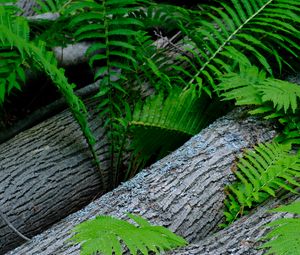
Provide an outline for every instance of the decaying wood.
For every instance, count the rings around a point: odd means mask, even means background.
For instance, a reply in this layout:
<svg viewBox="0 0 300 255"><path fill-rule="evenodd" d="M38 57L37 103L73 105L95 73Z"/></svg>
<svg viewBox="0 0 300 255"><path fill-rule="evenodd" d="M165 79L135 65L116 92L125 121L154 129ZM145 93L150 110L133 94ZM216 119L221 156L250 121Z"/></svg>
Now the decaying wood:
<svg viewBox="0 0 300 255"><path fill-rule="evenodd" d="M82 207L103 192L98 171L94 164L89 150L78 125L67 110L24 132L19 134L10 140L0 145L0 210L18 231L28 237L33 236L60 219ZM108 167L108 149L100 119L94 113L89 123L97 138L97 151L102 161L102 167L107 177ZM0 218L0 255L9 249L14 248L24 240L15 233L4 221ZM96 104L90 103L89 107L94 109ZM105 183L109 182L105 176Z"/></svg>
<svg viewBox="0 0 300 255"><path fill-rule="evenodd" d="M253 118L245 118L242 112L236 111L220 119L191 139L180 148L166 157L144 170L131 180L125 183L91 203L83 209L69 216L41 234L34 237L32 240L7 254L14 255L21 255L26 254L30 255L79 254L79 247L68 246L65 242L70 235L69 231L77 224L98 214L107 214L123 218L125 212L136 213L148 219L153 223L166 226L191 242L198 242L216 231L222 219L222 211L224 196L223 187L234 178L230 169L236 155L240 153L243 148L251 146L258 142L269 140L275 133L270 126ZM27 191L21 195L29 196L35 196ZM16 215L16 210L10 210L11 215ZM47 178L44 183L49 187L52 183L47 183ZM62 179L55 176L58 182Z"/></svg>

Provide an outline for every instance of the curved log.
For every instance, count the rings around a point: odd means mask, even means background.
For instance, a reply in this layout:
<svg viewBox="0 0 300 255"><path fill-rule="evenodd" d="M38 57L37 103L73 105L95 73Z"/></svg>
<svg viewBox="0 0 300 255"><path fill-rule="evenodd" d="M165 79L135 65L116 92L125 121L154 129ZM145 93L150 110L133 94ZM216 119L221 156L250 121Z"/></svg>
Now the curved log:
<svg viewBox="0 0 300 255"><path fill-rule="evenodd" d="M33 236L72 212L77 210L104 192L105 188L101 186L98 169L94 165L90 152L78 125L69 111L65 111L16 136L10 140L0 145L0 210L16 229L26 236ZM94 112L90 120L90 125L97 138L97 150L105 177L104 183L108 183L108 148L100 121ZM19 236L0 218L0 255L25 241ZM90 102L89 107L94 109L96 105Z"/></svg>
<svg viewBox="0 0 300 255"><path fill-rule="evenodd" d="M71 247L64 242L70 235L69 231L77 224L98 214L110 214L124 219L124 212L136 213L148 219L153 223L166 226L191 242L196 242L215 232L223 218L222 211L224 196L223 187L234 178L230 168L236 156L243 148L251 146L258 142L269 140L275 133L270 126L253 118L244 118L243 112L237 111L220 119L191 139L176 151L144 170L131 180L127 182L93 202L83 209L69 216L41 234L36 236L31 241L6 254L15 255L31 254L29 255L79 254L79 246Z"/></svg>

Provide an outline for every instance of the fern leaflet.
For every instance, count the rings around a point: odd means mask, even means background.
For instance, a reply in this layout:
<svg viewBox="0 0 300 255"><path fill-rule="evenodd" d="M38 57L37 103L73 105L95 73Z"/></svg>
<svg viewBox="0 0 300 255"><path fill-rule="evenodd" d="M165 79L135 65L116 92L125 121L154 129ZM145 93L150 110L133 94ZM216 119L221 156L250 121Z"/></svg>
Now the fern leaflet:
<svg viewBox="0 0 300 255"><path fill-rule="evenodd" d="M278 219L266 225L266 227L272 227L272 231L265 235L263 239L268 240L265 244L260 247L262 248L267 248L268 252L264 255L272 254L277 255L283 254L296 255L300 254L300 218L281 218L283 219ZM300 214L300 202L294 202L294 203L271 210L271 212L278 212L296 214L298 217Z"/></svg>
<svg viewBox="0 0 300 255"><path fill-rule="evenodd" d="M100 115L105 121L104 126L107 131L107 135L110 145L111 165L112 173L111 177L112 179L110 183L115 186L117 182L118 162L121 160L115 158L122 150L125 132L124 127L118 120L123 117L124 110L132 99L128 97L128 87L125 85L128 80L126 73L133 73L137 68L137 62L135 58L136 46L133 39L135 36L139 36L139 31L143 24L142 22L133 17L129 17L129 14L138 10L138 5L144 1L129 0L123 1L105 0L100 3L93 1L75 1L66 12L77 14L70 23L70 28L77 28L74 34L77 41L86 40L90 38L98 38L99 42L93 43L86 53L90 56L90 65L97 68L95 75L95 80L101 79L99 82L99 93L96 95L99 100L99 105ZM91 11L82 13L82 9Z"/></svg>
<svg viewBox="0 0 300 255"><path fill-rule="evenodd" d="M76 233L70 240L76 243L81 243L81 255L88 255L100 252L104 255L109 255L113 254L118 255L123 255L122 243L126 245L132 255L141 254L147 255L151 251L156 254L160 254L160 252L177 247L184 246L188 243L184 239L176 235L166 228L159 226L153 226L144 219L138 216L130 214L127 214L129 218L135 222L138 226L133 225L125 221L114 218L110 216L97 216L95 219L84 222L76 226L73 231Z"/></svg>

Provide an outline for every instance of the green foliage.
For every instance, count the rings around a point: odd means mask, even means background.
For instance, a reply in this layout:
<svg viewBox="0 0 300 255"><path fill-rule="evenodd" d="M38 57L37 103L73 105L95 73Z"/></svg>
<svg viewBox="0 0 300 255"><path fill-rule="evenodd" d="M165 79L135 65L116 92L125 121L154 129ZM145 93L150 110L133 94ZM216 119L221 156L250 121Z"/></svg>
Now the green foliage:
<svg viewBox="0 0 300 255"><path fill-rule="evenodd" d="M239 159L235 169L233 171L238 180L235 184L230 185L226 188L228 197L225 201L225 204L227 211L224 213L229 224L257 204L261 203L271 196L276 196L276 192L280 189L284 189L291 192L297 193L294 188L295 186L300 187L300 181L297 179L300 175L300 152L297 154L290 152L290 145L284 145L274 142L270 143L260 144L254 147L254 150L246 150L243 157Z"/></svg>
<svg viewBox="0 0 300 255"><path fill-rule="evenodd" d="M7 94L8 96L14 88L20 90L22 85L25 81L25 73L23 67L23 63L22 59L18 53L14 51L8 50L3 50L0 54L0 105L1 103L2 105L5 100Z"/></svg>
<svg viewBox="0 0 300 255"><path fill-rule="evenodd" d="M300 255L300 218L292 218L288 218L278 219L266 225L266 227L270 227L273 229L262 239L266 239L269 241L260 247L269 249L266 255L270 254L279 255L287 254L292 255ZM300 202L294 202L294 203L271 210L273 212L281 212L286 213L295 214L299 217L300 213Z"/></svg>
<svg viewBox="0 0 300 255"><path fill-rule="evenodd" d="M228 100L235 99L237 105L261 105L270 102L273 104L273 109L279 111L295 113L299 108L298 104L300 100L300 86L297 84L272 78L266 78L266 73L263 71L259 71L257 67L254 66L240 69L240 73L230 73L222 77L221 82L218 87L218 90L223 90L222 96ZM266 112L259 108L258 108L255 113Z"/></svg>
<svg viewBox="0 0 300 255"><path fill-rule="evenodd" d="M122 117L126 106L129 102L128 91L123 84L127 81L126 72L132 72L136 65L136 59L134 58L136 47L132 42L134 37L138 35L140 28L144 24L133 17L126 17L129 13L137 10L142 1L130 0L123 1L105 0L101 2L91 1L75 1L66 12L69 13L76 13L70 23L70 27L75 30L74 35L77 41L86 40L96 37L99 41L95 43L88 49L87 53L90 57L90 65L96 67L100 63L102 63L95 73L95 80L102 78L99 82L99 92L96 96L99 100L99 116L105 120L104 126L107 131L107 136L111 146L110 150L111 158L111 169L116 172L115 159L115 154L121 150L124 133L123 126L119 123L117 119ZM116 180L112 180L112 186L116 185ZM122 72L118 71L122 68Z"/></svg>
<svg viewBox="0 0 300 255"><path fill-rule="evenodd" d="M225 100L235 100L236 105L242 106L244 105L256 107L249 112L252 114L258 114L263 116L267 119L277 120L283 127L283 135L277 139L280 141L289 141L295 143L300 143L300 109L299 105L300 99L300 85L272 78L267 78L265 71L259 71L257 67L253 66L251 67L241 67L240 73L230 73L222 77L218 89Z"/></svg>
<svg viewBox="0 0 300 255"><path fill-rule="evenodd" d="M20 90L22 85L25 81L24 65L24 51L23 46L18 39L19 37L23 42L28 42L29 38L29 28L25 19L20 17L11 18L15 11L7 7L11 7L12 3L6 3L6 5L0 5L0 105L4 102L7 95L11 93L14 88Z"/></svg>
<svg viewBox="0 0 300 255"><path fill-rule="evenodd" d="M299 44L300 2L295 0L241 0L219 1L219 6L205 6L200 10L189 10L167 5L157 5L145 0L73 0L38 0L38 13L57 12L61 16L55 21L44 21L34 24L21 17L16 17L17 9L10 4L15 1L0 0L0 104L15 89L20 89L25 80L24 69L31 65L43 71L49 76L66 99L89 144L95 158L94 139L88 126L86 109L81 100L73 94L74 85L70 84L49 49L53 46L82 41L93 42L87 53L91 67L95 72L95 80L99 81L98 106L110 146L111 176L111 188L119 184L122 153L132 152L127 177L133 176L150 159L163 156L190 137L198 132L221 113L220 104L214 97L214 93L221 93L226 100L236 100L237 105L249 105L254 108L249 112L277 121L282 125L283 135L277 139L287 144L270 143L258 145L253 152L247 151L244 158L239 159L235 173L239 181L227 188L228 196L225 203L228 210L225 214L230 223L255 205L276 194L282 188L295 193L294 186L299 186L299 156L290 152L290 143L299 143L300 133L299 86L266 76L281 73L283 65L290 66L289 57L299 58ZM77 226L74 241L82 242L85 254L102 250L105 254L122 254L121 238L132 252L147 254L149 250L156 252L185 242L157 227L151 227L141 219L129 216L139 224L139 228L115 219L102 217ZM177 28L181 30L163 47L156 46L148 30L155 29L158 35L162 29L168 33ZM111 231L107 227L107 221L117 228ZM152 96L147 98L144 94L145 86ZM239 74L235 73L239 66L243 66ZM173 43L182 40L179 47ZM159 232L160 238L156 237L153 232ZM105 240L99 244L94 240ZM133 244L132 235L136 238ZM262 71L252 65L258 66Z"/></svg>
<svg viewBox="0 0 300 255"><path fill-rule="evenodd" d="M299 25L299 20L300 2L287 0L234 0L230 1L220 1L221 8L208 5L202 15L193 15L194 20L191 20L189 25L182 24L182 31L194 44L191 48L187 49L192 56L191 60L187 59L186 63L188 67L182 68L182 74L189 80L188 84L198 83L199 77L205 81L204 85L215 88L217 87L216 78L220 77L225 73L235 70L238 64L250 65L249 63L255 64L272 74L274 69L273 62L277 62L279 71L284 63L288 64L282 52L288 52L297 57L300 46L295 42L299 37L299 32L297 28Z"/></svg>
<svg viewBox="0 0 300 255"><path fill-rule="evenodd" d="M151 3L150 1L148 8L139 9L131 15L143 22L145 30L150 30L151 33L153 29L157 32L161 32L161 30L166 33L174 31L175 29L179 29L179 19L182 23L184 20L188 22L190 16L188 10L172 5Z"/></svg>
<svg viewBox="0 0 300 255"><path fill-rule="evenodd" d="M5 98L14 88L21 89L21 85L25 82L25 76L23 64L24 60L24 52L23 45L18 41L18 37L25 42L28 42L29 38L29 28L26 22L23 18L19 17L11 20L11 13L7 9L0 5L0 72L0 101L1 105L4 102ZM13 46L15 49L11 50Z"/></svg>
<svg viewBox="0 0 300 255"><path fill-rule="evenodd" d="M21 11L20 10L16 4L17 2L17 0L0 0L0 6L6 10L4 11L6 11L12 15L14 15Z"/></svg>
<svg viewBox="0 0 300 255"><path fill-rule="evenodd" d="M133 116L129 124L132 136L132 141L130 147L132 151L132 157L133 157L130 176L134 175L136 169L143 167L148 160L155 155L160 158L166 155L175 149L192 136L197 134L202 129L212 120L218 115L222 113L219 108L221 103L217 100L214 101L205 94L199 95L196 89L192 87L187 89L183 89L178 87L173 87L165 98L164 93L150 96L142 103L141 101L135 105Z"/></svg>
<svg viewBox="0 0 300 255"><path fill-rule="evenodd" d="M144 24L145 20L141 15L144 7L147 11L147 15L151 15L154 20L157 17L152 15L153 9L147 9L149 2L132 0L124 1L117 1L109 0L100 2L92 1L75 1L66 11L66 15L74 15L68 27L73 30L75 30L74 35L77 41L93 39L98 39L87 51L87 55L90 56L90 66L96 69L94 80L99 80L99 92L96 96L99 101L99 116L105 120L104 126L107 132L107 137L110 144L111 166L112 171L111 176L111 186L117 185L121 159L125 147L126 147L129 121L125 117L126 112L131 111L130 105L134 105L141 96L141 92L147 83L154 87L161 92L171 87L169 75L165 74L170 65L166 63L166 59L163 50L158 50L150 36L144 31L146 28ZM162 13L162 9L156 8L156 14ZM168 18L163 13L160 17ZM150 17L147 17L147 22L149 22ZM170 11L168 11L168 17L170 17Z"/></svg>
<svg viewBox="0 0 300 255"><path fill-rule="evenodd" d="M123 244L127 246L131 255L141 254L148 255L150 251L155 252L155 254L178 247L184 246L188 243L184 239L176 235L169 230L161 226L153 226L146 220L138 216L130 214L127 214L129 218L135 222L138 226L133 225L125 221L114 218L110 216L97 216L95 219L84 222L76 226L73 232L76 233L70 240L76 243L81 243L81 255L86 255L95 254L99 252L104 255L113 255L111 254L119 255L123 254Z"/></svg>

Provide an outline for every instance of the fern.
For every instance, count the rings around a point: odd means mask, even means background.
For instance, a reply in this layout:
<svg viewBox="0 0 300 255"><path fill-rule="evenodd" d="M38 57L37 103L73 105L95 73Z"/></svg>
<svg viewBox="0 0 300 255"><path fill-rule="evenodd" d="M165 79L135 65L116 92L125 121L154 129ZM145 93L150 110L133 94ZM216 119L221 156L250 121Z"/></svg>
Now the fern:
<svg viewBox="0 0 300 255"><path fill-rule="evenodd" d="M270 227L273 229L262 239L269 240L265 244L260 247L269 250L265 255L271 254L278 255L283 254L296 255L300 254L300 218L283 218L274 221L266 225L266 227ZM294 202L294 203L271 210L271 212L278 212L294 214L298 216L300 215L300 202Z"/></svg>
<svg viewBox="0 0 300 255"><path fill-rule="evenodd" d="M125 132L123 126L119 123L118 119L123 117L126 105L130 102L127 89L124 85L128 79L125 73L132 73L137 67L137 62L135 58L136 45L133 42L133 38L139 35L140 28L143 27L143 23L136 19L128 16L131 12L137 11L142 1L130 0L123 1L105 0L100 3L93 1L78 1L71 5L66 13L76 13L70 24L71 29L77 28L74 34L77 40L87 40L91 38L98 38L99 42L95 43L88 49L87 53L90 57L90 66L96 67L102 62L101 67L97 68L95 75L95 80L102 78L99 82L99 92L98 94L100 115L105 121L104 126L107 131L107 136L110 143L111 167L113 171L111 184L116 186L116 162L120 161L114 157L121 151Z"/></svg>
<svg viewBox="0 0 300 255"><path fill-rule="evenodd" d="M156 158L160 158L166 155L179 146L189 138L197 133L221 113L219 100L213 101L205 94L199 95L196 88L182 89L178 87L173 87L165 98L163 93L149 97L143 103L139 102L135 107L132 119L130 123L130 128L132 135L132 141L130 146L133 158L131 166L128 171L129 176L133 176L136 170L144 166L150 158L156 155Z"/></svg>
<svg viewBox="0 0 300 255"><path fill-rule="evenodd" d="M291 192L297 193L293 186L300 186L300 182L296 178L300 176L300 153L294 154L290 152L290 145L284 145L274 142L270 143L260 144L254 147L254 151L247 150L242 158L241 157L233 171L238 180L235 184L230 185L226 188L228 197L225 201L227 211L225 212L226 220L229 223L233 222L237 217L241 216L255 205L264 201L271 196L276 196L276 192L281 188Z"/></svg>
<svg viewBox="0 0 300 255"><path fill-rule="evenodd" d="M133 220L139 226L137 227L125 221L108 216L97 216L95 219L84 222L76 226L72 232L77 232L70 240L76 243L81 243L81 250L80 254L83 255L95 254L100 251L104 255L110 255L112 254L119 255L123 254L122 244L127 246L131 254L135 255L140 253L146 255L151 251L158 255L162 251L170 250L176 247L184 246L188 243L184 239L176 235L164 227L158 226L152 226L144 219L138 216L130 214L127 214L129 218Z"/></svg>
<svg viewBox="0 0 300 255"><path fill-rule="evenodd" d="M140 9L131 14L139 20L143 22L145 29L150 31L154 29L154 30L158 32L162 31L166 33L169 33L179 28L179 20L188 22L189 17L189 13L186 9L178 7L173 5L151 3L147 8Z"/></svg>
<svg viewBox="0 0 300 255"><path fill-rule="evenodd" d="M0 51L0 105L1 105L5 102L6 96L10 94L14 89L21 90L22 85L25 83L26 78L24 68L24 62L20 56L16 51L8 50L9 49L5 50Z"/></svg>
<svg viewBox="0 0 300 255"><path fill-rule="evenodd" d="M285 114L288 112L295 113L299 106L298 106L300 99L300 86L294 83L293 83L272 78L266 78L266 73L263 71L259 71L257 67L253 66L252 67L242 68L239 74L233 73L228 74L221 78L221 82L218 87L218 91L223 91L222 95L225 99L230 100L235 99L237 105L259 105L263 103L271 102L273 104L273 108L279 111L283 110Z"/></svg>
<svg viewBox="0 0 300 255"><path fill-rule="evenodd" d="M288 64L281 51L285 51L297 57L300 48L298 44L294 42L298 37L299 32L297 29L299 22L300 1L278 0L233 0L226 4L224 0L220 2L221 8L210 6L205 8L204 14L200 15L198 19L192 20L187 28L185 24L182 25L182 32L191 39L194 45L191 49L187 49L192 56L192 60L185 63L189 68L182 69L182 75L189 80L188 85L197 84L200 77L207 82L204 84L217 88L216 79L224 74L234 70L239 62L247 66L251 63L255 63L265 70L272 74L274 69L270 62L277 62L279 71L281 70L283 63Z"/></svg>
<svg viewBox="0 0 300 255"><path fill-rule="evenodd" d="M294 143L300 143L300 109L299 105L300 97L300 86L296 84L272 78L267 78L265 71L260 71L257 67L253 66L251 67L241 67L240 73L229 73L221 78L221 82L218 87L218 91L221 92L221 96L226 100L235 100L236 105L244 105L255 106L255 109L248 112L251 114L257 114L262 115L267 119L276 119L283 127L283 137L279 137L279 141L288 140Z"/></svg>

